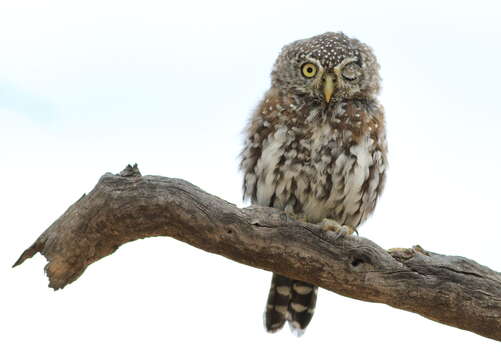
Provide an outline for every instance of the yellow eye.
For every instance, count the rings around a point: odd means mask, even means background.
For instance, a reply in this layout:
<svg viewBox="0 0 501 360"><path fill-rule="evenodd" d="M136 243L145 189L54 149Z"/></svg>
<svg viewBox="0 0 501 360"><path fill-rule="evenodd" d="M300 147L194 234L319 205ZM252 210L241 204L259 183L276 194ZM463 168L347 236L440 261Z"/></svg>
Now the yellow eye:
<svg viewBox="0 0 501 360"><path fill-rule="evenodd" d="M305 77L310 78L315 76L317 72L317 66L311 63L307 63L302 66L302 73Z"/></svg>

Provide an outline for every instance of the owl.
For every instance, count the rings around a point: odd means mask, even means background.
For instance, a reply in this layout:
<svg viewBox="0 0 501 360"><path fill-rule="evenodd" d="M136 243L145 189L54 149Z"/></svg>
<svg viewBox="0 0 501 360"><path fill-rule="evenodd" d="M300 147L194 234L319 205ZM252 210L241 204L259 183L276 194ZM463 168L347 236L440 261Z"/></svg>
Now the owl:
<svg viewBox="0 0 501 360"><path fill-rule="evenodd" d="M377 98L380 88L379 66L371 49L363 43L342 33L329 32L310 38L296 41L284 47L276 60L271 75L271 86L255 110L245 130L245 137L240 166L243 173L243 185L244 199L250 199L253 204L281 209L298 220L321 224L325 229L351 233L372 214L385 183L385 171L387 167L387 149L383 108ZM293 332L302 334L312 318L317 298L317 287L309 283L273 274L264 317L265 326L268 332L276 332L288 322Z"/></svg>

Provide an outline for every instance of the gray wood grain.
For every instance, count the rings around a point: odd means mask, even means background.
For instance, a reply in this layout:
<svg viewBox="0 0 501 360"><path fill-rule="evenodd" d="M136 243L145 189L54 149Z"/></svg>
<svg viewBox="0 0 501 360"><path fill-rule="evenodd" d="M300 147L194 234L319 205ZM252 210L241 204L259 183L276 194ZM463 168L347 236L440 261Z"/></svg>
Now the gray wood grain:
<svg viewBox="0 0 501 360"><path fill-rule="evenodd" d="M117 176L109 173L102 176L95 188L72 205L21 256L14 267L40 251L47 259L46 272L49 278L49 287L60 289L77 279L90 264L114 252L120 245L137 239L154 236L169 236L209 252L218 254L241 263L309 282L342 295L365 301L382 303L418 314L438 322L473 332L492 339L501 340L501 277L499 273L466 258L436 254L416 246L411 249L395 249L387 251L368 239L323 231L318 225L295 221L279 210L263 207L250 207L241 209L230 203L206 192L184 180L155 176L142 176L136 166L129 166Z"/></svg>

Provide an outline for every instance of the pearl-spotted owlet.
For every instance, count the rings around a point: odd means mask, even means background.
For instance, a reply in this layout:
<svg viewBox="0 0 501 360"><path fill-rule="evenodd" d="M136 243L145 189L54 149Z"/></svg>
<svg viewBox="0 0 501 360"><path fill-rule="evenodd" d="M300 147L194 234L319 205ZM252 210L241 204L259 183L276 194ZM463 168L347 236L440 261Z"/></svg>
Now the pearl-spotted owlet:
<svg viewBox="0 0 501 360"><path fill-rule="evenodd" d="M271 86L251 117L245 132L245 142L241 157L241 168L244 173L243 189L245 198L249 198L253 204L278 208L300 220L322 224L326 230L352 232L372 213L385 182L385 171L387 167L387 149L383 108L377 98L380 87L379 66L374 55L368 46L342 33L330 32L310 38L296 41L284 47L276 60L271 75ZM266 329L270 332L279 331L287 320L293 331L302 333L312 318L316 302L317 286L274 273L264 316Z"/></svg>

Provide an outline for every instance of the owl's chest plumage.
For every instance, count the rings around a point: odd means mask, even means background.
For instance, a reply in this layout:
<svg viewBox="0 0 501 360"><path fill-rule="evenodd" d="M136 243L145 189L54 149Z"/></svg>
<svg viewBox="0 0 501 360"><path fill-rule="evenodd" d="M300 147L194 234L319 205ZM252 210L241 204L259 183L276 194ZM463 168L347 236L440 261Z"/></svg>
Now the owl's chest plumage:
<svg viewBox="0 0 501 360"><path fill-rule="evenodd" d="M331 218L341 223L355 227L365 220L374 209L377 198L383 187L386 164L386 146L384 138L384 125L378 117L382 112L378 107L373 113L362 103L339 103L330 107L312 106L307 110L289 98L282 99L275 103L265 101L251 123L245 148L242 154L242 167L245 171L244 180L244 195L258 205L277 207L288 212L305 216L308 221L318 222L325 218Z"/></svg>

